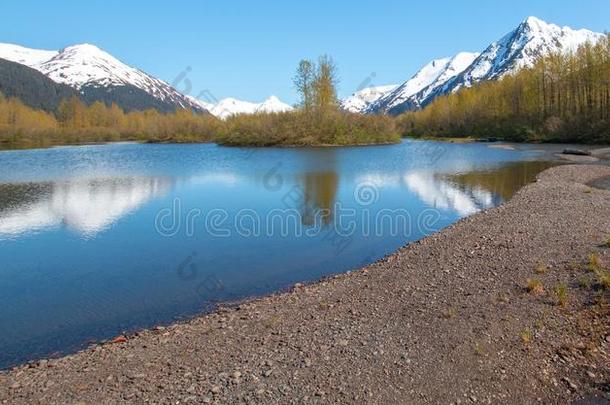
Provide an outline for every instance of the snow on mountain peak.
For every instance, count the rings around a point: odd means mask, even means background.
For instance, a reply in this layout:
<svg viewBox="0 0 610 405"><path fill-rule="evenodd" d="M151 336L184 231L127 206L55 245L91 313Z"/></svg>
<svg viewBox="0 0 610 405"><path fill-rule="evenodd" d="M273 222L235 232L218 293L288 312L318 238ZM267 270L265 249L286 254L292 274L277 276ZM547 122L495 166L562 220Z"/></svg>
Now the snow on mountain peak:
<svg viewBox="0 0 610 405"><path fill-rule="evenodd" d="M455 86L454 91L464 86L470 86L478 81L496 79L525 67L531 67L539 58L555 52L568 52L573 51L586 42L594 43L604 35L587 30L574 30L568 27L562 27L544 21L535 17L528 17L515 29L507 34L498 41L492 43L463 75L463 80Z"/></svg>
<svg viewBox="0 0 610 405"><path fill-rule="evenodd" d="M531 27L543 28L552 24L550 24L534 16L529 16L521 23Z"/></svg>
<svg viewBox="0 0 610 405"><path fill-rule="evenodd" d="M54 57L58 52L52 51L32 49L12 44L0 43L0 58L25 65L31 67L34 65L41 63Z"/></svg>
<svg viewBox="0 0 610 405"><path fill-rule="evenodd" d="M201 104L192 101L161 80L153 77L140 70L127 65L103 50L92 44L83 43L66 47L59 51L51 51L31 49L9 44L0 44L0 57L34 68L44 74L55 82L68 85L83 93L87 87L104 88L127 86L133 86L143 91L154 98L172 106L202 110Z"/></svg>
<svg viewBox="0 0 610 405"><path fill-rule="evenodd" d="M573 51L586 42L594 43L605 35L583 29L577 30L548 23L536 17L530 16L523 21L514 29L499 40L492 43L481 53L460 53L451 58L438 59L426 65L408 81L383 97L370 106L366 112L376 113L380 112L394 114L423 107L438 96L454 92L463 87L469 87L476 83L487 80L495 80L526 67L531 67L538 59L551 53Z"/></svg>
<svg viewBox="0 0 610 405"><path fill-rule="evenodd" d="M213 115L221 119L225 119L231 116L239 114L271 113L278 112L285 112L293 110L293 107L283 102L277 96L270 96L269 98L260 103L255 103L236 99L231 97L225 98L214 104L205 102L189 96L189 98L207 110Z"/></svg>
<svg viewBox="0 0 610 405"><path fill-rule="evenodd" d="M265 113L274 112L285 112L293 110L293 107L283 102L277 97L273 95L266 100L258 105L255 112L267 112Z"/></svg>
<svg viewBox="0 0 610 405"><path fill-rule="evenodd" d="M378 86L368 87L357 91L348 97L340 101L341 108L352 113L362 113L366 111L371 104L375 102L389 92L395 89L398 85L388 85L386 86Z"/></svg>
<svg viewBox="0 0 610 405"><path fill-rule="evenodd" d="M78 89L86 85L92 85L97 87L108 86L133 85L146 91L152 84L160 81L149 76L140 70L130 67L96 46L89 44L79 44L64 48L57 55L35 67L54 81L66 84Z"/></svg>
<svg viewBox="0 0 610 405"><path fill-rule="evenodd" d="M451 57L437 59L430 62L421 69L410 79L379 99L369 107L368 112L391 112L397 109L401 112L407 109L419 108L421 103L420 99L424 98L442 86L451 79L460 74L465 69L478 57L479 53L461 52Z"/></svg>

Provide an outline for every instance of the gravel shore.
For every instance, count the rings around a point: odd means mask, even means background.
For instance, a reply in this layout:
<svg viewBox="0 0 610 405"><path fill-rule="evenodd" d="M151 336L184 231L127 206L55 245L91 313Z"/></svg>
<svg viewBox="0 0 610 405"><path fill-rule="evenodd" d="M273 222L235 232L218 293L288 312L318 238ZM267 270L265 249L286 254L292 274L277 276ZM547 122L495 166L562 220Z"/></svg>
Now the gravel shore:
<svg viewBox="0 0 610 405"><path fill-rule="evenodd" d="M109 404L114 403L432 403L569 403L573 401L610 399L610 337L609 292L596 283L595 275L587 268L591 259L601 265L610 265L610 191L592 189L586 184L597 178L610 175L610 166L571 165L552 168L540 174L537 182L525 187L505 204L463 220L368 267L310 285L296 286L292 291L255 300L183 323L139 333L62 358L29 364L0 373L0 403L14 404L57 403ZM532 279L541 283L533 288Z"/></svg>

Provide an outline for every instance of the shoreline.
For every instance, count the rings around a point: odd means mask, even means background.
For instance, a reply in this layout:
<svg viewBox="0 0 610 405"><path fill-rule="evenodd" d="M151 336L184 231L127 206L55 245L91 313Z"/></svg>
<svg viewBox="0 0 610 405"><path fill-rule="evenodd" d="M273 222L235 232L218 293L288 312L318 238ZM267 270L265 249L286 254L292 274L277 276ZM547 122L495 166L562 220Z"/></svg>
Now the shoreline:
<svg viewBox="0 0 610 405"><path fill-rule="evenodd" d="M590 150L592 157L598 160L588 160L592 163L602 160L610 160L610 147L606 144L577 144L569 142L556 143L552 142L521 142L498 140L490 141L469 137L458 138L440 137L418 137L402 136L398 142L363 143L345 144L322 144L302 145L286 144L264 145L240 144L226 144L213 141L184 141L132 140L88 142L64 143L53 143L46 145L36 145L7 147L0 142L0 152L9 151L25 151L67 147L98 146L121 144L162 145L198 145L213 144L217 146L231 148L253 148L260 149L271 148L296 149L336 148L388 146L399 144L406 140L415 141L466 144L475 144L479 143L486 144L491 148L503 148L512 150L516 149L509 145L576 145ZM581 162L575 156L558 154L557 158L562 159L576 163Z"/></svg>
<svg viewBox="0 0 610 405"><path fill-rule="evenodd" d="M607 315L601 314L602 329L574 347L593 345L597 349L588 361L592 367L570 367L570 361L555 360L576 357L570 349L567 354L557 354L567 343L581 338L578 323L584 319L600 322L600 317L584 304L592 299L592 292L574 285L586 273L569 269L575 263L582 265L594 250L610 265L610 249L599 246L610 236L610 191L589 189L586 184L610 174L609 166L581 166L565 165L542 171L537 182L526 186L505 204L463 219L364 268L305 285L297 284L292 290L240 302L171 326L144 330L110 344L95 346L65 357L20 366L0 373L0 399L11 403L84 401L89 402L122 401L131 402L181 400L188 403L248 401L258 403L281 402L387 402L513 401L518 402L572 400L604 392L596 386L610 382L610 333ZM537 277L545 284L563 282L569 286L571 301L565 309L552 304L552 284L538 297L523 291L527 279ZM552 269L542 274L534 270L542 263Z"/></svg>

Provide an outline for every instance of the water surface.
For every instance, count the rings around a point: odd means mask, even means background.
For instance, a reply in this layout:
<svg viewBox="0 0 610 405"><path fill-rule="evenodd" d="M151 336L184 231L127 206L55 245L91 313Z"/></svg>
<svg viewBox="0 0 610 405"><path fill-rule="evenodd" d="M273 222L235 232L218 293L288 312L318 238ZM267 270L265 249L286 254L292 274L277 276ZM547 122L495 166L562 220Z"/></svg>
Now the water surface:
<svg viewBox="0 0 610 405"><path fill-rule="evenodd" d="M0 367L87 346L87 342L114 337L122 332L169 322L207 310L217 303L281 290L297 282L309 281L366 265L403 246L473 213L500 204L549 165L540 150L491 148L486 144L452 144L436 142L406 141L398 145L346 148L277 149L226 148L213 145L157 145L119 144L0 152Z"/></svg>

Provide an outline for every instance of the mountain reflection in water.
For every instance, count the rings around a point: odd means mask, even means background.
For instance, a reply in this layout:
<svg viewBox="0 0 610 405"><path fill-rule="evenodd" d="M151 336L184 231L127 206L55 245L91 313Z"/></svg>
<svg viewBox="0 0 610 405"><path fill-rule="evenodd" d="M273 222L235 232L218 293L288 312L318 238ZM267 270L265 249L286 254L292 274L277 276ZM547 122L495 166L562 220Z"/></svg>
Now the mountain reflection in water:
<svg viewBox="0 0 610 405"><path fill-rule="evenodd" d="M163 195L172 186L168 179L154 178L134 178L82 179L46 183L0 184L0 236L8 237L49 228L64 226L86 237L92 236L106 229L121 218L127 215L153 198Z"/></svg>

